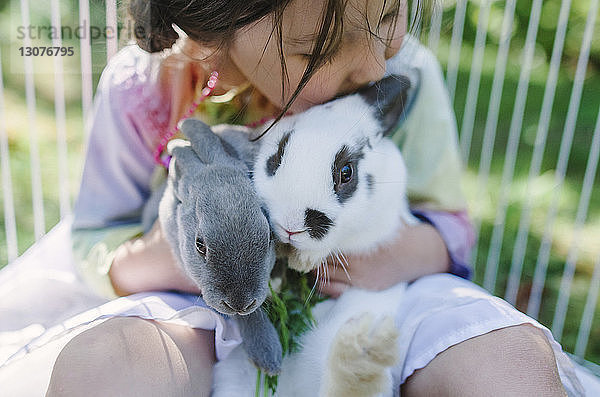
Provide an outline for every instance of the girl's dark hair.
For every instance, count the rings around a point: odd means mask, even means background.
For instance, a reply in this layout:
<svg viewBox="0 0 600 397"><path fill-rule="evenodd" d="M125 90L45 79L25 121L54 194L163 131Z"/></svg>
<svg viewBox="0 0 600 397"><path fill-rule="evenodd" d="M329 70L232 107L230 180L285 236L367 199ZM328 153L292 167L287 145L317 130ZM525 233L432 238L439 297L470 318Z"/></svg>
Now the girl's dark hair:
<svg viewBox="0 0 600 397"><path fill-rule="evenodd" d="M271 38L277 41L283 78L282 85L282 96L289 81L283 50L283 33L282 29L283 13L291 0L129 0L129 13L134 23L134 33L139 46L149 52L159 52L174 45L178 35L171 25L175 24L187 34L194 41L208 45L227 46L234 37L237 30L257 21L270 14L272 18L273 26ZM324 0L325 5L321 16L320 29L316 34L313 48L303 75L294 92L275 121L276 122L285 114L293 102L310 79L321 66L332 59L341 42L344 22L344 13L348 0ZM392 1L399 12L403 0L384 0L384 9L386 1ZM371 34L377 31L374 27L367 26ZM399 15L396 11L393 22L395 24ZM379 18L380 24L383 17L383 13Z"/></svg>
<svg viewBox="0 0 600 397"><path fill-rule="evenodd" d="M149 52L158 52L170 47L174 44L179 36L171 25L176 23L192 40L205 44L218 44L225 43L232 38L235 31L279 9L283 10L291 0L129 0L129 13L134 22L134 32L138 45L143 49Z"/></svg>

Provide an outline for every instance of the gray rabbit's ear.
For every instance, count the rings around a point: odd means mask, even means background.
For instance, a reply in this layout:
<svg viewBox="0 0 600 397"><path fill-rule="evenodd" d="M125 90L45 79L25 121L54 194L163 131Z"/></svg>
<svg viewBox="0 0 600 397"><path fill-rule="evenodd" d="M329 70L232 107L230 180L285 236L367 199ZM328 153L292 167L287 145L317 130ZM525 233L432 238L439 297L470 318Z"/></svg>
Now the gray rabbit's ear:
<svg viewBox="0 0 600 397"><path fill-rule="evenodd" d="M259 147L259 143L250 141L250 137L251 129L247 127L221 124L217 126L213 127L213 131L221 138L224 148L231 156L244 162L247 168L251 169Z"/></svg>
<svg viewBox="0 0 600 397"><path fill-rule="evenodd" d="M173 156L173 150L177 147L181 147L190 146L190 144L188 141L181 139L174 139L170 141L169 141L167 145L167 153L172 156Z"/></svg>
<svg viewBox="0 0 600 397"><path fill-rule="evenodd" d="M388 76L372 85L359 90L359 93L368 104L374 107L377 117L382 124L382 135L387 136L394 132L405 116L414 98L418 84L418 75L415 73L412 79L405 75L396 74Z"/></svg>
<svg viewBox="0 0 600 397"><path fill-rule="evenodd" d="M198 119L188 118L179 123L179 127L180 129L190 141L191 146L198 156L201 161L207 164L227 160L228 156L219 136L214 133L208 125Z"/></svg>
<svg viewBox="0 0 600 397"><path fill-rule="evenodd" d="M188 142L184 145L174 145L171 149L171 153L173 157L169 170L169 177L173 183L177 197L180 198L179 191L179 184L188 176L195 177L200 174L206 165L202 162L200 160Z"/></svg>

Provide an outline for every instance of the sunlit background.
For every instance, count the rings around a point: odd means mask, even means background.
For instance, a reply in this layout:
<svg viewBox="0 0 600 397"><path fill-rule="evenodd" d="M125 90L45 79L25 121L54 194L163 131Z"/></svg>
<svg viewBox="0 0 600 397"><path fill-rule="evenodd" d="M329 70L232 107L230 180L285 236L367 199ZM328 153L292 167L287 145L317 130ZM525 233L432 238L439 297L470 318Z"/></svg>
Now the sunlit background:
<svg viewBox="0 0 600 397"><path fill-rule="evenodd" d="M566 262L572 262L575 268L561 341L566 351L579 353L589 361L600 363L600 314L595 310L587 345L575 347L587 299L588 311L594 309L590 286L600 255L600 178L588 162L600 107L600 25L595 19L598 15L597 0L481 1L443 1L437 13L423 12L422 41L431 47L446 70L449 89L457 116L462 151L467 167L464 184L470 200L471 214L479 234L475 263L475 280L500 296L506 296L522 311L528 311L535 272L548 266L538 317L547 326L553 325ZM35 105L26 101L25 61L16 50L24 44L16 29L22 24L20 2L16 0L0 0L0 49L3 89L0 98L0 130L6 130L19 255L35 242L30 153L30 111L35 115L34 129L38 140L43 199L43 230L47 231L70 211L59 203L61 188L68 193L70 204L76 195L83 162L84 133L80 45L78 37L63 38L63 46L74 46L75 56L63 57L68 179L59 180L54 64L53 57L33 57ZM91 39L92 85L94 89L106 60L106 44L103 38ZM50 1L30 3L31 25L51 26ZM61 25L79 26L79 1L60 0ZM105 27L106 7L104 1L89 0L91 26ZM7 263L11 255L5 231L5 209L0 209L0 267ZM508 275L522 262L522 274L517 288L507 287ZM592 38L587 59L581 50L587 25ZM561 53L555 40L563 20L567 22ZM555 95L546 91L555 70L557 79ZM536 136L540 145L539 172L535 172ZM587 166L589 199L582 193ZM549 113L547 130L542 117L544 106ZM563 181L558 159L563 159L565 173ZM52 45L47 37L36 44ZM539 137L548 130L544 146ZM553 51L558 62L552 67ZM2 201L10 199L3 190ZM514 176L511 166L514 155ZM535 169L529 178L532 163ZM572 146L568 139L572 131Z"/></svg>

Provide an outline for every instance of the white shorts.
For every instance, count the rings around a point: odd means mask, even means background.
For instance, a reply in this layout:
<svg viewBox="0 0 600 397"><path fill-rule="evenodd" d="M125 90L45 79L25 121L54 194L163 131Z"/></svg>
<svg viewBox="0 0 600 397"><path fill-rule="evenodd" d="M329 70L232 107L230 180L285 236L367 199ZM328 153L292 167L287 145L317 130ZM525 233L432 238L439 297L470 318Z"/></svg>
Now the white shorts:
<svg viewBox="0 0 600 397"><path fill-rule="evenodd" d="M12 390L20 392L8 395L43 395L50 379L52 367L60 350L71 338L109 318L119 316L134 316L215 331L215 346L217 359L221 359L242 342L235 322L211 310L196 296L171 293L136 294L99 305L98 297L93 298L69 268L59 261L53 262L48 258L66 257L68 248L62 241L65 230L58 228L17 261L0 272L0 382L5 392ZM398 323L407 348L404 365L394 369L395 383L402 383L415 371L426 366L437 354L462 341L505 327L528 323L544 331L554 351L561 379L569 395L584 395L569 360L547 329L531 318L523 314L501 299L494 297L471 282L448 274L439 274L421 278L408 287L398 313Z"/></svg>
<svg viewBox="0 0 600 397"><path fill-rule="evenodd" d="M409 339L408 349L403 367L395 369L394 376L402 383L415 371L424 367L440 353L452 346L471 338L482 335L494 330L521 324L530 324L542 330L547 337L554 352L562 382L569 395L585 395L569 357L563 352L559 343L554 340L551 331L533 319L522 313L505 301L491 295L484 289L467 280L448 274L437 274L420 278L409 286L399 311L397 320L400 324L400 337Z"/></svg>

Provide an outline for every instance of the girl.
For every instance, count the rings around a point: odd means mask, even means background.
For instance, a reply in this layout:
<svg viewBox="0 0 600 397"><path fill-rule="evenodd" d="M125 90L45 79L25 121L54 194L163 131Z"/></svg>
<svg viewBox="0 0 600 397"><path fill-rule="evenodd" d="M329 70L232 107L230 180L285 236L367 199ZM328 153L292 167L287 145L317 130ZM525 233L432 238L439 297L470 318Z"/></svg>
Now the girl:
<svg viewBox="0 0 600 397"><path fill-rule="evenodd" d="M403 280L412 281L403 313L406 328L415 330L404 339L411 345L405 367L397 375L405 395L565 395L559 372L568 388L568 363L546 329L463 279L468 277L467 254L472 244L471 230L464 211L466 206L458 185L460 167L456 149L454 120L443 88L440 69L429 53L414 43L405 45L413 50L399 51L406 39L406 2L379 0L130 0L129 11L135 23L137 46L126 46L106 67L99 85L87 158L73 225L74 250L81 276L107 298L147 291L174 290L196 294L201 292L178 268L158 223L149 234L139 236L139 211L149 194L153 172L165 139L171 136L179 119L195 109L211 72L219 72L211 103L203 102L196 116L212 121L247 123L298 112L382 78L386 60L397 56L421 69L423 81L429 81L399 133L409 172L409 195L422 222L400 233L394 243L367 257L348 258L352 285L381 290ZM64 347L56 361L47 395L209 395L212 366L236 337L227 334L232 326L223 319L193 320L181 314L200 309L195 297L162 295L162 305L182 315L183 323L166 322L153 308L146 316L122 313L77 335ZM332 271L331 281L322 292L337 297L347 285L349 279ZM434 310L442 303L455 303L442 312Z"/></svg>

